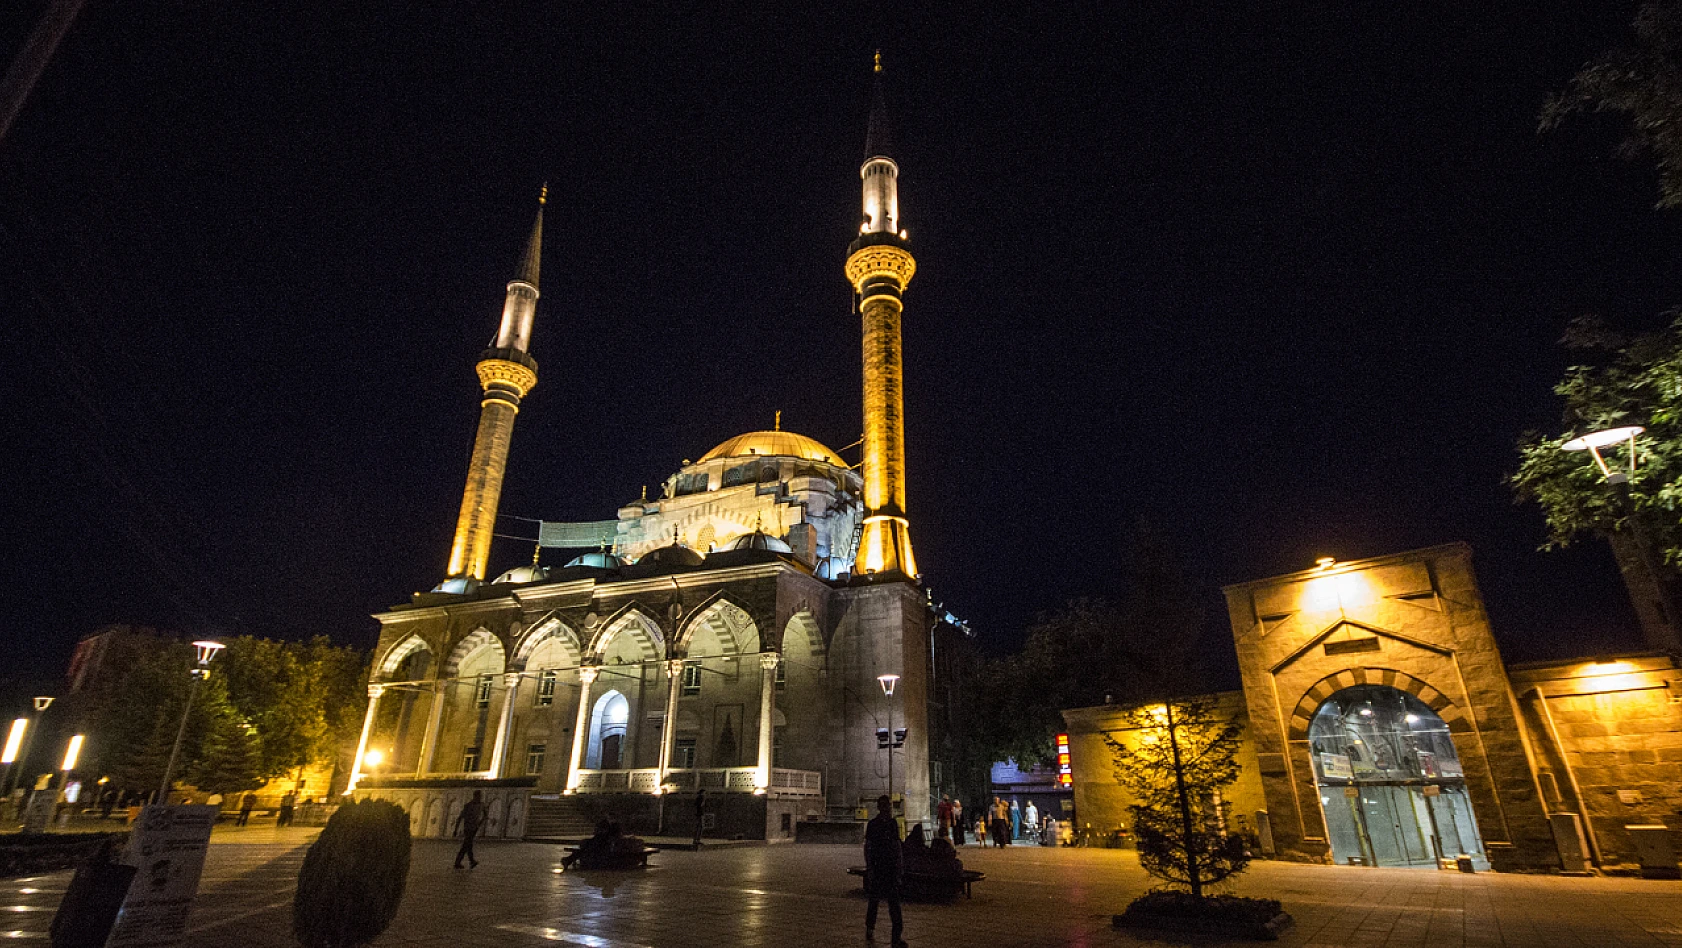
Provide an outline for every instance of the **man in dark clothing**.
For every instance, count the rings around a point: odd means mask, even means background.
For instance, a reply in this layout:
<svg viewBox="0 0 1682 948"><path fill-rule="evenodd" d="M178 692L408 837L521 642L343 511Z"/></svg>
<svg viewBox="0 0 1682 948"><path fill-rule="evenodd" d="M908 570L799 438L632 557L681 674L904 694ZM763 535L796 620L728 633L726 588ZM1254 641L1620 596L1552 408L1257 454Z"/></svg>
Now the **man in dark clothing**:
<svg viewBox="0 0 1682 948"><path fill-rule="evenodd" d="M472 867L478 866L473 844L485 821L486 807L482 800L482 791L475 790L471 800L457 817L453 831L458 830L462 832L464 839L455 859L454 868L461 869L464 856Z"/></svg>
<svg viewBox="0 0 1682 948"><path fill-rule="evenodd" d="M699 851L701 846L705 802L705 788L700 788L697 792L694 802L694 826L693 849Z"/></svg>
<svg viewBox="0 0 1682 948"><path fill-rule="evenodd" d="M867 940L873 940L880 900L887 900L892 929L892 948L903 948L903 921L900 894L903 855L898 825L893 815L891 799L887 794L878 798L878 815L870 820L866 829L865 852L866 871L865 888L869 900L865 922Z"/></svg>
<svg viewBox="0 0 1682 948"><path fill-rule="evenodd" d="M242 799L239 815L236 821L236 826L246 826L255 807L256 803L256 797L250 793L246 793Z"/></svg>
<svg viewBox="0 0 1682 948"><path fill-rule="evenodd" d="M289 791L281 797L277 821L277 826L289 826L293 824L297 795L295 791Z"/></svg>

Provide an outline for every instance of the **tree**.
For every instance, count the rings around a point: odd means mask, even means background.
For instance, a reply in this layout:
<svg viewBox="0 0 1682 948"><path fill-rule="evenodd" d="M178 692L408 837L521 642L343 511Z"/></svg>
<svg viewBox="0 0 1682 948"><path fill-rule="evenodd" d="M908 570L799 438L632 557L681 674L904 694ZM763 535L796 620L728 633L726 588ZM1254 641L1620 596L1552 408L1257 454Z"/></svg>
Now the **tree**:
<svg viewBox="0 0 1682 948"><path fill-rule="evenodd" d="M1626 530L1628 514L1589 455L1563 451L1563 443L1586 432L1628 425L1645 426L1639 441L1639 463L1628 484L1635 515L1642 518L1664 561L1673 566L1682 565L1682 391L1682 320L1679 316L1665 330L1631 338L1621 336L1588 319L1573 323L1565 345L1593 356L1593 363L1571 367L1554 391L1565 400L1564 433L1554 437L1530 432L1520 441L1521 464L1509 480L1519 499L1541 505L1550 531L1549 547L1565 546L1584 534L1617 534Z"/></svg>
<svg viewBox="0 0 1682 948"><path fill-rule="evenodd" d="M1220 792L1238 778L1241 726L1236 715L1223 715L1212 698L1173 699L1127 712L1125 735L1105 734L1114 759L1116 778L1138 801L1130 806L1141 865L1151 876L1188 889L1193 898L1204 898L1204 887L1244 870L1250 858L1240 839L1226 834L1219 810Z"/></svg>
<svg viewBox="0 0 1682 948"><path fill-rule="evenodd" d="M1682 1L1658 0L1641 5L1634 20L1632 37L1579 69L1566 89L1550 98L1541 113L1540 126L1543 131L1554 129L1571 116L1583 112L1616 112L1628 115L1633 126L1617 151L1627 157L1651 156L1659 169L1660 208L1682 207Z"/></svg>
<svg viewBox="0 0 1682 948"><path fill-rule="evenodd" d="M192 756L182 774L185 781L209 793L234 794L259 788L271 776L265 771L261 740L256 729L228 702L226 679L211 677L201 685L193 713L202 719L202 730Z"/></svg>

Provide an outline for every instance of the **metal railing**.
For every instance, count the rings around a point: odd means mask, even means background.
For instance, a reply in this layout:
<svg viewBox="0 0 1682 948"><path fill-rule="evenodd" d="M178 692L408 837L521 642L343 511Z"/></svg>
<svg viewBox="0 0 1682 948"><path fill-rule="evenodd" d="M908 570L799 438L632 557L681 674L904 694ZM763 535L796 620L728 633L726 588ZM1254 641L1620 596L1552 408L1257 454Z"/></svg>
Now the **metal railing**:
<svg viewBox="0 0 1682 948"><path fill-rule="evenodd" d="M668 771L666 783L669 792L680 793L702 789L711 791L752 793L756 791L757 767L732 767L728 768L681 768ZM577 792L587 793L610 792L655 792L659 785L657 768L608 770L582 768L578 773ZM771 777L769 792L777 796L822 796L822 776L819 772L774 768Z"/></svg>

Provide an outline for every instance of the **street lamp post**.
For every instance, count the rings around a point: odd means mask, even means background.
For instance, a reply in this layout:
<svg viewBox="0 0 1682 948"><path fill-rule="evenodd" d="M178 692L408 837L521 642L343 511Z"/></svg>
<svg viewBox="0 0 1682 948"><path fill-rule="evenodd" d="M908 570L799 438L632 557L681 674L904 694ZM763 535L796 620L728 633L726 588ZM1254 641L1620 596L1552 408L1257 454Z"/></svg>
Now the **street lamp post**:
<svg viewBox="0 0 1682 948"><path fill-rule="evenodd" d="M197 653L197 664L192 670L192 680L182 716L160 787L158 803L166 806L169 799L175 766L184 737L193 702L201 682L208 676L210 665L216 654L226 646L216 641L201 640L193 643Z"/></svg>
<svg viewBox="0 0 1682 948"><path fill-rule="evenodd" d="M888 723L887 736L888 764L888 793L891 807L893 791L893 777L894 773L893 762L895 739L895 731L893 725L893 708L892 699L899 676L895 674L882 674L878 679L887 702Z"/></svg>
<svg viewBox="0 0 1682 948"><path fill-rule="evenodd" d="M1593 432L1568 441L1562 446L1564 450L1574 452L1589 451L1607 483L1611 486L1623 512L1641 565L1653 590L1666 641L1652 643L1671 651L1682 649L1682 615L1660 563L1652 541L1636 509L1630 490L1630 481L1637 468L1636 436L1645 430L1640 426L1627 426ZM1619 468L1615 452L1610 459L1601 450L1622 443L1627 444L1625 467Z"/></svg>

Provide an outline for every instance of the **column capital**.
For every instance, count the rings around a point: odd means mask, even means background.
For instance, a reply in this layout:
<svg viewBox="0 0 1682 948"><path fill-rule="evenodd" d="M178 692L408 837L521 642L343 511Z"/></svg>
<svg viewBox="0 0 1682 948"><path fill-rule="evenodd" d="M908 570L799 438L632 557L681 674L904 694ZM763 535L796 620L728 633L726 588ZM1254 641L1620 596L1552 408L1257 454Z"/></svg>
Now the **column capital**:
<svg viewBox="0 0 1682 948"><path fill-rule="evenodd" d="M682 674L684 668L687 663L686 659L679 658L677 659L670 659L665 662L667 674L669 678L675 678Z"/></svg>
<svg viewBox="0 0 1682 948"><path fill-rule="evenodd" d="M578 669L578 674L580 682L586 687L592 685L601 672L599 666L591 665L581 665Z"/></svg>
<svg viewBox="0 0 1682 948"><path fill-rule="evenodd" d="M774 671L781 661L780 653L773 651L767 651L759 653L759 658L761 666L764 671Z"/></svg>
<svg viewBox="0 0 1682 948"><path fill-rule="evenodd" d="M377 699L381 697L386 689L386 685L382 683L370 683L368 686L368 696L372 699Z"/></svg>
<svg viewBox="0 0 1682 948"><path fill-rule="evenodd" d="M505 686L512 688L517 685L522 675L520 672L506 672L503 676Z"/></svg>

